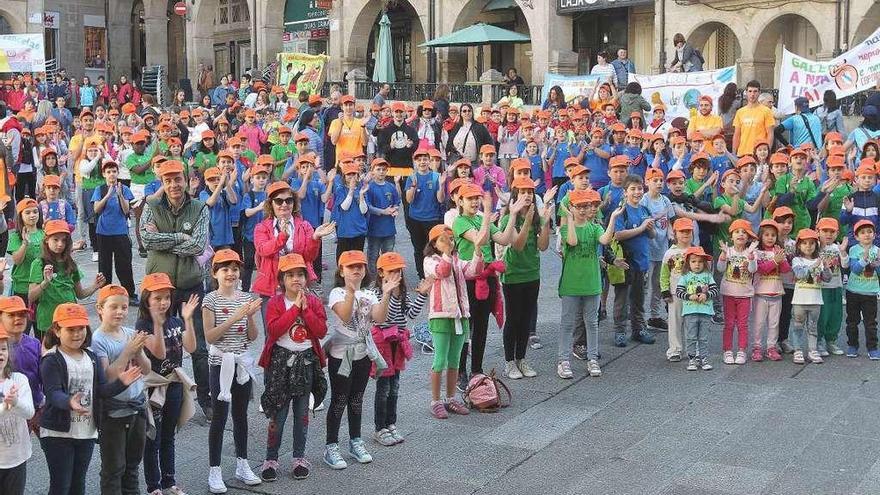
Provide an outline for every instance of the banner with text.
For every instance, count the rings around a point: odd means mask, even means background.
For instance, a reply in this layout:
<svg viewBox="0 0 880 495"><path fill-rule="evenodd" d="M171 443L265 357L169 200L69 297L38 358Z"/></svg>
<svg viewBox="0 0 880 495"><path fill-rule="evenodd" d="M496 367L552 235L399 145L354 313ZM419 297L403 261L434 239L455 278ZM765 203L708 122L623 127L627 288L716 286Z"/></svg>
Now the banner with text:
<svg viewBox="0 0 880 495"><path fill-rule="evenodd" d="M717 112L717 102L727 84L736 82L736 67L727 67L709 71L674 73L667 73L656 75L644 75L629 73L629 82L638 82L642 88L642 95L653 106L662 102L666 107L666 113L667 119L678 117L690 118L696 114L700 96L709 95L713 100L713 111Z"/></svg>
<svg viewBox="0 0 880 495"><path fill-rule="evenodd" d="M564 94L567 103L571 103L575 101L579 101L584 98L591 98L596 88L603 80L607 80L607 77L588 75L568 76L549 72L545 74L542 95L542 101L546 101L549 95L550 89L554 86L559 86Z"/></svg>
<svg viewBox="0 0 880 495"><path fill-rule="evenodd" d="M298 53L280 53L277 55L278 65L277 74L278 84L287 91L288 98L295 98L301 90L312 94L319 94L325 75L324 70L329 57L325 55L313 55Z"/></svg>
<svg viewBox="0 0 880 495"><path fill-rule="evenodd" d="M833 90L839 99L874 87L880 83L880 27L870 37L845 53L828 61L813 61L799 56L783 48L783 54L779 82L778 108L783 113L794 113L794 99L802 96L808 99L812 108L822 104L823 94L826 90Z"/></svg>
<svg viewBox="0 0 880 495"><path fill-rule="evenodd" d="M0 35L0 73L25 72L45 72L45 61L44 38L43 34L12 34L8 35Z"/></svg>

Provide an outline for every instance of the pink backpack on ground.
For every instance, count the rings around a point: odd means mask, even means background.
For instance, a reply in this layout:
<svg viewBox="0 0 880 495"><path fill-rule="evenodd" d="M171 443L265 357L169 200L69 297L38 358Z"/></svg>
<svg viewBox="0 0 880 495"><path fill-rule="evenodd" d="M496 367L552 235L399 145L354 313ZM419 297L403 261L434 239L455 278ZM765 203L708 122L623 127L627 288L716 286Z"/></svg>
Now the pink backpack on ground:
<svg viewBox="0 0 880 495"><path fill-rule="evenodd" d="M509 389L500 379L496 378L495 371L493 368L488 375L479 373L473 375L463 395L466 405L481 412L497 412L500 408L507 407L512 403L512 395Z"/></svg>

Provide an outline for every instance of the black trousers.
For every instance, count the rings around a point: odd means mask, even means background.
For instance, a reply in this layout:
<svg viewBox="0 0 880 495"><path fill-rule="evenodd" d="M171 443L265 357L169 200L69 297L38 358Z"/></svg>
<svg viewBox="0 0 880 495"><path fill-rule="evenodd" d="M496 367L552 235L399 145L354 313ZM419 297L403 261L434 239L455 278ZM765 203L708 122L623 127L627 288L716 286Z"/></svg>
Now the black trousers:
<svg viewBox="0 0 880 495"><path fill-rule="evenodd" d="M852 292L846 290L846 323L847 345L858 348L859 346L859 331L858 326L860 322L863 322L865 331L865 339L866 347L868 351L876 350L878 345L877 330L877 297L874 295L865 295Z"/></svg>
<svg viewBox="0 0 880 495"><path fill-rule="evenodd" d="M36 199L37 198L36 187L36 176L35 172L19 172L16 176L16 182L14 194L17 202L22 200L25 196Z"/></svg>
<svg viewBox="0 0 880 495"><path fill-rule="evenodd" d="M409 219L408 225L412 244L415 264L419 279L425 279L423 264L424 256L424 251L427 244L429 231L435 226L441 223L441 219L437 219L428 221L421 221L413 219Z"/></svg>
<svg viewBox="0 0 880 495"><path fill-rule="evenodd" d="M791 320L792 306L791 302L793 298L793 289L785 288L782 298L782 305L780 313L780 319L778 335L778 343L788 339Z"/></svg>
<svg viewBox="0 0 880 495"><path fill-rule="evenodd" d="M358 250L363 251L365 245L366 237L365 235L351 238L337 238L336 255L336 261L338 262L339 258L343 252L351 250Z"/></svg>
<svg viewBox="0 0 880 495"><path fill-rule="evenodd" d="M132 263L132 246L130 238L126 235L115 235L111 236L97 235L98 255L98 271L103 274L106 279L108 284L113 282L113 265L121 285L128 291L130 296L137 295L133 278Z"/></svg>
<svg viewBox="0 0 880 495"><path fill-rule="evenodd" d="M475 280L466 281L470 308L470 346L466 343L463 347L460 359L459 373L466 372L467 359L469 348L471 352L471 374L483 373L483 362L490 315L495 305L498 277L491 277L486 280L489 284L489 297L482 301L478 300L475 293Z"/></svg>
<svg viewBox="0 0 880 495"><path fill-rule="evenodd" d="M343 376L338 374L342 360L330 357L328 363L330 386L331 401L327 411L326 444L338 443L338 434L340 427L343 413L347 411L349 434L349 439L360 438L364 394L369 378L371 363L370 359L366 357L352 362L349 376Z"/></svg>
<svg viewBox="0 0 880 495"><path fill-rule="evenodd" d="M501 284L505 301L505 319L503 331L503 340L505 357L505 361L520 360L525 358L533 317L537 312L537 302L539 291L540 281L511 284Z"/></svg>
<svg viewBox="0 0 880 495"><path fill-rule="evenodd" d="M7 495L20 495L24 494L26 482L26 476L27 472L26 467L26 462L22 462L22 463L14 467L6 469L0 469L0 493Z"/></svg>
<svg viewBox="0 0 880 495"><path fill-rule="evenodd" d="M242 288L242 292L249 292L253 273L256 268L255 263L255 247L252 240L242 239L242 255L243 267L241 272Z"/></svg>
<svg viewBox="0 0 880 495"><path fill-rule="evenodd" d="M231 413L233 424L233 435L236 457L247 459L248 455L248 420L247 409L252 393L253 378L240 385L234 377L231 386L231 402L219 401L217 397L220 391L220 366L210 366L210 384L213 413L209 429L209 466L220 466L225 428L228 417Z"/></svg>
<svg viewBox="0 0 880 495"><path fill-rule="evenodd" d="M121 418L104 417L99 435L101 463L100 480L102 494L140 495L139 476L139 469L143 456L146 438L146 418L144 412L130 416Z"/></svg>

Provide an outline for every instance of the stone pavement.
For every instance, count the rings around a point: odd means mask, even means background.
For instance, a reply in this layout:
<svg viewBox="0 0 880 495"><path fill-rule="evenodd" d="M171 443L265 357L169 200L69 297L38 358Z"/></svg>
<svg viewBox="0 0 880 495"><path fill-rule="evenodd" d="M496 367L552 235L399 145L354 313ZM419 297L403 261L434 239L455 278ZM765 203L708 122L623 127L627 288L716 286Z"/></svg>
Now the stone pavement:
<svg viewBox="0 0 880 495"><path fill-rule="evenodd" d="M556 375L556 337L560 315L555 289L561 263L553 253L544 253L538 325L545 347L527 353L539 377L507 382L513 392L513 405L496 414L473 414L441 421L430 417L428 379L431 357L417 353L401 380L398 425L407 441L389 448L366 442L375 460L367 465L350 464L343 472L332 471L322 463L326 411L319 411L311 423L306 454L314 466L308 480L295 481L289 475L291 435L287 429L281 452L282 473L278 481L248 488L232 479L235 461L231 430L225 437L223 469L231 493L313 494L361 492L371 494L471 493L490 494L769 494L880 494L880 364L860 358L831 357L825 364L799 366L787 361L725 366L719 360L720 326L710 341L715 369L708 372L686 372L684 363L670 364L665 361L666 336L659 332L656 345L631 344L623 349L614 347L610 321L603 322L600 335L602 378L587 377L584 362L574 361L575 380L560 380ZM207 426L199 413L177 436L177 482L191 494L207 493ZM250 403L249 458L256 472L265 455L267 419ZM47 493L48 479L44 455L34 438L34 455L29 463L27 494ZM491 322L485 362L501 371L504 365L500 331ZM368 385L362 435L368 439L372 433L374 385ZM89 471L87 493L98 493L99 453L97 447ZM411 261L411 246L402 225L398 225L398 249ZM76 255L88 279L94 276L95 267L83 253ZM334 246L325 240L325 259L332 267ZM143 274L143 260L135 258L136 280ZM345 421L340 434L341 444L348 440ZM251 348L257 357L262 341ZM408 270L412 288L416 271ZM325 289L333 277L325 276Z"/></svg>

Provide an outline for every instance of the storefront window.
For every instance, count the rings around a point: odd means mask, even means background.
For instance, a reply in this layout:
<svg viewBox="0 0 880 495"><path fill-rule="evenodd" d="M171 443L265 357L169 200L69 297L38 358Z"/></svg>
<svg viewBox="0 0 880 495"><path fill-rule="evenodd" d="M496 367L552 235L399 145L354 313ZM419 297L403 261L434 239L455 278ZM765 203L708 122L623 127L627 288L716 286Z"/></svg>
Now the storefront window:
<svg viewBox="0 0 880 495"><path fill-rule="evenodd" d="M84 42L85 66L92 68L104 68L106 63L106 44L105 29L96 27L85 27Z"/></svg>

